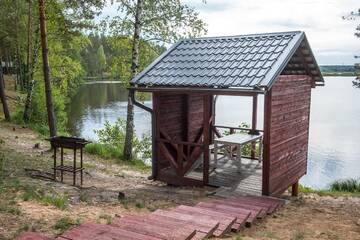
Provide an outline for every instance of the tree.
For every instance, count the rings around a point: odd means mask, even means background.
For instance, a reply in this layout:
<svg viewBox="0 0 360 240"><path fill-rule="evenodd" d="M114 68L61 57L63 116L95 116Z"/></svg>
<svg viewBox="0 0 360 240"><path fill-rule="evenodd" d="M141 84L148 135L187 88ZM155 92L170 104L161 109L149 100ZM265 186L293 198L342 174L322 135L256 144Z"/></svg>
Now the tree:
<svg viewBox="0 0 360 240"><path fill-rule="evenodd" d="M357 77L356 78L353 82L353 85L358 88L360 88L360 63L355 63L354 68L355 68L355 72ZM351 12L348 16L344 16L343 19L351 20L355 20L359 19L360 15L360 8L356 11ZM355 30L355 31L354 35L359 38L360 38L360 24L358 24ZM360 56L358 55L353 56L358 59Z"/></svg>
<svg viewBox="0 0 360 240"><path fill-rule="evenodd" d="M10 115L6 99L5 91L4 86L4 81L2 65L1 60L0 63L0 97L1 103L2 101L4 115L6 120L9 121L10 121Z"/></svg>
<svg viewBox="0 0 360 240"><path fill-rule="evenodd" d="M103 79L103 73L106 67L106 57L104 51L103 45L100 45L100 46L97 51L97 57L99 65L98 67L99 67L100 74Z"/></svg>
<svg viewBox="0 0 360 240"><path fill-rule="evenodd" d="M120 4L118 10L121 14L113 18L110 25L113 34L124 36L132 36L131 76L129 80L135 76L139 70L139 46L140 40L149 41L172 43L183 37L194 37L206 33L205 24L199 17L197 12L192 8L178 0L118 0ZM132 145L134 130L134 118L133 105L132 101L134 92L129 90L127 113L126 134L124 148L124 158L129 161L132 157Z"/></svg>
<svg viewBox="0 0 360 240"><path fill-rule="evenodd" d="M50 76L50 70L48 56L48 52L47 37L46 28L45 9L45 5L44 0L39 0L39 19L40 23L41 41L42 52L43 68L44 81L45 85L46 103L48 119L48 123L50 132L50 136L52 137L56 136L56 126L54 109L53 104L51 87Z"/></svg>

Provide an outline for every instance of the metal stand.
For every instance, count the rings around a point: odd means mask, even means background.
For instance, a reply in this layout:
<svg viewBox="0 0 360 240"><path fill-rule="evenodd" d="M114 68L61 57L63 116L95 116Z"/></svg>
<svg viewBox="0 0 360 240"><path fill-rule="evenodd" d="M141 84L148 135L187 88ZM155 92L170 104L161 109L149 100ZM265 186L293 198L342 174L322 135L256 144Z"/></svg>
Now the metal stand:
<svg viewBox="0 0 360 240"><path fill-rule="evenodd" d="M54 164L53 168L54 174L54 181L58 180L56 177L57 171L60 171L60 179L63 183L63 172L69 172L73 174L73 185L76 186L76 176L79 171L80 173L80 184L83 185L83 149L87 143L91 143L81 138L63 137L54 137L49 139L54 150ZM73 166L64 165L64 149L73 149ZM77 167L77 150L80 150L80 167ZM60 148L60 165L57 165L57 149Z"/></svg>

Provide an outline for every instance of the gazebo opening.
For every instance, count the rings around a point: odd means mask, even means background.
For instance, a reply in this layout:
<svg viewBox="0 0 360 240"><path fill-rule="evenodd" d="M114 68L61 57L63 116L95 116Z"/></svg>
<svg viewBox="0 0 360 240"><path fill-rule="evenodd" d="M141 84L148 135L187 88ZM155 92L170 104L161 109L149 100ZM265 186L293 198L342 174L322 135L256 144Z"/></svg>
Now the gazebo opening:
<svg viewBox="0 0 360 240"><path fill-rule="evenodd" d="M216 191L218 195L226 194L228 191L256 195L261 195L262 191L262 164L263 118L263 95L256 95L256 97L242 96L231 96L217 95L213 97L214 113L214 125L211 126L211 144L209 147L209 186L219 187ZM201 156L194 164L190 171L185 176L196 179L203 179L204 167ZM219 142L228 139L228 142ZM214 142L218 142L216 147ZM256 139L253 141L248 141L252 139Z"/></svg>

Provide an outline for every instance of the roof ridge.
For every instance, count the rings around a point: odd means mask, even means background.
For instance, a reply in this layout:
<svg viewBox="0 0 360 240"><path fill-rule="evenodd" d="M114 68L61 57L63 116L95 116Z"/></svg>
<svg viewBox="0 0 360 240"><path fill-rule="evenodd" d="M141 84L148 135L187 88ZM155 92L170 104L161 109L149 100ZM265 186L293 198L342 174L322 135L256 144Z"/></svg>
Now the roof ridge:
<svg viewBox="0 0 360 240"><path fill-rule="evenodd" d="M195 38L189 38L183 39L180 41L184 42L187 41L200 40L227 39L241 38L252 37L274 36L281 35L300 34L305 32L301 31L285 31L283 32L277 32L261 33L245 34L237 35L233 35L215 36L207 36Z"/></svg>

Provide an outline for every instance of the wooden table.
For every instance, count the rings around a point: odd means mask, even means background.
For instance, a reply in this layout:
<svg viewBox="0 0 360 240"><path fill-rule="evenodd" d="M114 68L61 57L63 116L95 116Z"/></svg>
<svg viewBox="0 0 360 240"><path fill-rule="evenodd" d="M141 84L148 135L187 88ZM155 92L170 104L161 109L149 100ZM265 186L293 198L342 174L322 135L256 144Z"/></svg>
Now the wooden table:
<svg viewBox="0 0 360 240"><path fill-rule="evenodd" d="M259 142L260 152L259 161L262 161L262 144L263 136L260 134L256 135L245 133L235 133L237 134L233 134L216 139L214 139L214 153L215 169L217 168L218 154L219 147L220 145L223 149L223 146L236 147L237 154L236 155L237 164L238 172L241 172L241 152L242 146L255 142ZM230 160L233 160L231 155Z"/></svg>

